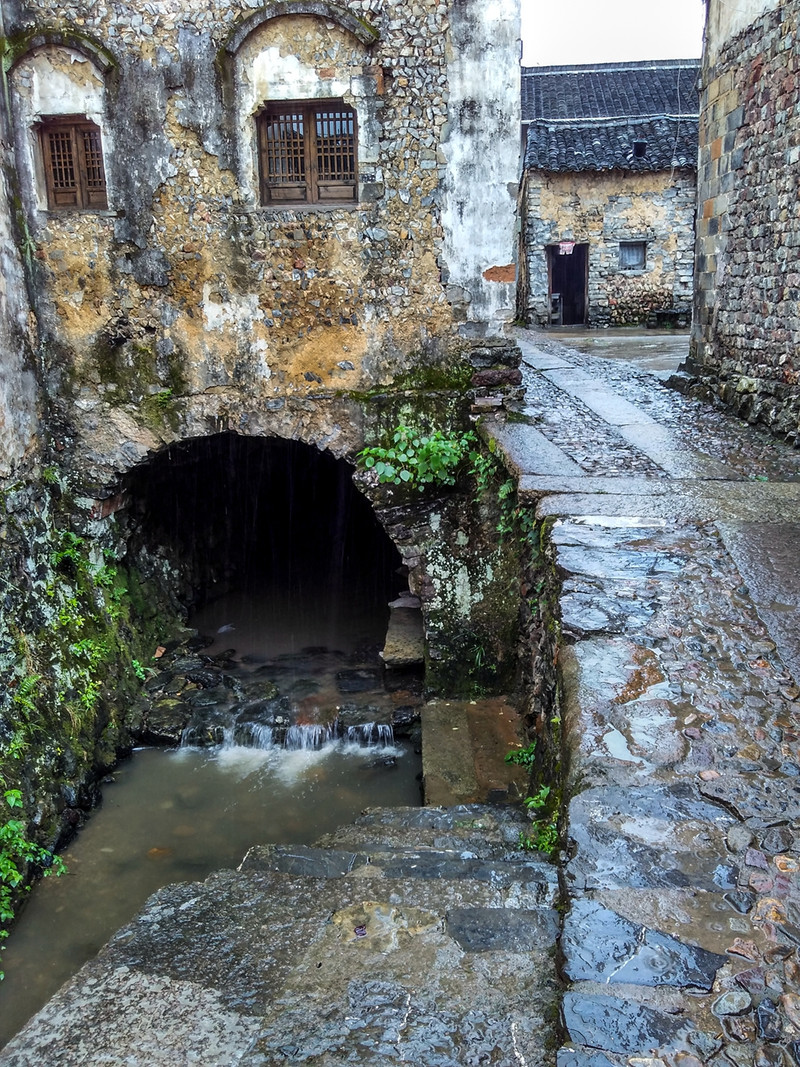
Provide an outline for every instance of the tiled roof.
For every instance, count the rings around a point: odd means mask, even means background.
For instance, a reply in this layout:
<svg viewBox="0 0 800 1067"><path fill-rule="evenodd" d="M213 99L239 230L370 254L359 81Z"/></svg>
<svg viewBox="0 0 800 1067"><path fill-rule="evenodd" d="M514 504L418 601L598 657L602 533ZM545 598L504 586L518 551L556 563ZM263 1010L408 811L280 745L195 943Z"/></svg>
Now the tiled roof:
<svg viewBox="0 0 800 1067"><path fill-rule="evenodd" d="M675 168L696 167L698 147L698 119L659 118L634 122L622 121L585 124L560 124L532 123L528 130L525 163L526 169L544 169L554 171L575 171L621 169L646 172ZM644 142L645 154L640 157L634 155L634 141Z"/></svg>
<svg viewBox="0 0 800 1067"><path fill-rule="evenodd" d="M661 115L697 115L699 111L698 80L700 60L671 60L572 66L550 66L522 68L522 122L541 121L545 122L644 118Z"/></svg>
<svg viewBox="0 0 800 1067"><path fill-rule="evenodd" d="M622 169L645 171L696 166L699 104L697 84L700 65L698 59L571 66L522 68L522 122L529 124L525 162L526 167L560 171ZM644 155L634 156L633 141L645 142Z"/></svg>

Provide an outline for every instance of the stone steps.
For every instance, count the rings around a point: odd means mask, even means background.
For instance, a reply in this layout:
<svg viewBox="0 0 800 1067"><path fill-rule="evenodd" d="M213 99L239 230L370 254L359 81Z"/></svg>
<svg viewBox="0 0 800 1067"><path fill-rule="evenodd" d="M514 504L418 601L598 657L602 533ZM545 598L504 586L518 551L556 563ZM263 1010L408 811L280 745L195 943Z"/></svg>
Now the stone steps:
<svg viewBox="0 0 800 1067"><path fill-rule="evenodd" d="M518 859L524 855L518 849L519 833L530 828L530 822L518 808L475 804L446 807L368 809L354 822L320 838L317 843L319 847L348 849L352 851L409 846L449 849L468 852L478 858Z"/></svg>
<svg viewBox="0 0 800 1067"><path fill-rule="evenodd" d="M552 1063L557 991L553 949L558 929L556 868L514 849L521 817L503 809L461 807L457 809L370 809L353 827L344 827L311 847L268 846L251 849L238 871L218 871L204 882L166 886L149 900L140 914L64 987L0 1055L3 1065L127 1063L169 1067L186 1064L321 1065L416 1063L428 1067L479 1063L543 1067Z"/></svg>

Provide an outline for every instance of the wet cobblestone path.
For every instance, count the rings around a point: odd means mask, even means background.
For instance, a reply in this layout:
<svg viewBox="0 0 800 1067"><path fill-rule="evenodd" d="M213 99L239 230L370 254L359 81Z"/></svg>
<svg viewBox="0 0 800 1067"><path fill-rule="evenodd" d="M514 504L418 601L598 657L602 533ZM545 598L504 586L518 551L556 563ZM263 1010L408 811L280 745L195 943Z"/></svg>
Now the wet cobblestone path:
<svg viewBox="0 0 800 1067"><path fill-rule="evenodd" d="M800 454L745 425L679 396L651 375L570 349L542 334L519 332L527 395L522 419L491 431L519 478L521 492L542 517L550 517L562 587L564 722L572 752L566 916L561 944L567 989L561 1013L566 1036L557 1067L679 1067L800 1064L800 780L799 627Z"/></svg>

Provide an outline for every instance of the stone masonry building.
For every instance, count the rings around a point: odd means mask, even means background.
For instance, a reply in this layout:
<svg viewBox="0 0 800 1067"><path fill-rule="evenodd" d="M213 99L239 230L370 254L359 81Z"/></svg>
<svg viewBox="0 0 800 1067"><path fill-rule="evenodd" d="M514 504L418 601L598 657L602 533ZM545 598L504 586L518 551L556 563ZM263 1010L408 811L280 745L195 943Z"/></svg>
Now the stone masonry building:
<svg viewBox="0 0 800 1067"><path fill-rule="evenodd" d="M132 742L130 711L140 684L133 672L193 605L230 589L251 558L266 558L264 530L281 533L278 574L289 556L324 581L345 538L342 500L359 502L347 552L374 584L382 605L407 588L424 629L426 679L438 669L442 688L461 668L448 640L505 651L517 647L495 621L518 618L510 561L465 489L433 503L418 493L403 499L353 469L360 449L388 440L401 418L454 435L467 433L471 404L492 406L521 380L517 346L496 334L516 313L515 223L519 172L519 0L266 0L65 0L0 0L4 88L0 104L0 485L0 778L21 791L24 817L43 845L70 831L96 796L97 781ZM314 511L313 478L325 489ZM181 510L188 493L196 512Z"/></svg>
<svg viewBox="0 0 800 1067"><path fill-rule="evenodd" d="M796 171L800 160L800 59L797 0L741 0L735 5L709 0L702 78L695 321L692 353L687 366L698 395L719 397L742 416L797 441L800 412L797 348L800 337L798 251L800 236Z"/></svg>
<svg viewBox="0 0 800 1067"><path fill-rule="evenodd" d="M524 271L519 311L526 321L538 324L609 326L651 321L688 325L691 313L697 140L697 60L522 68L522 109L525 146L524 186L521 198Z"/></svg>
<svg viewBox="0 0 800 1067"><path fill-rule="evenodd" d="M458 333L480 333L513 316L515 274L513 236L518 168L517 0L448 4L437 1L355 0L345 7L322 0L114 3L33 1L4 6L4 60L10 109L6 156L19 187L10 192L33 317L22 329L63 428L59 447L75 450L87 475L100 485L167 441L224 430L298 438L345 454L359 445L360 430L342 409L341 397L391 383L394 377L453 349ZM153 396L171 418L153 427ZM3 463L7 469L21 450L10 441ZM20 422L7 401L4 423Z"/></svg>

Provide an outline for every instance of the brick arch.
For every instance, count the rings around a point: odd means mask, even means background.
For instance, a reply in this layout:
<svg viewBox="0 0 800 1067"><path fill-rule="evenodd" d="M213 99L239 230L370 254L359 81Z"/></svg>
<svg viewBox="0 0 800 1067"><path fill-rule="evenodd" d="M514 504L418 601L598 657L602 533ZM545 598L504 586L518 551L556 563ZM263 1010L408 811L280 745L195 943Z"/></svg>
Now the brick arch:
<svg viewBox="0 0 800 1067"><path fill-rule="evenodd" d="M234 56L248 37L261 26L276 18L301 15L318 17L335 22L351 33L363 44L370 45L378 40L378 31L363 19L357 17L338 5L327 0L273 0L247 17L232 30L221 51L228 56Z"/></svg>
<svg viewBox="0 0 800 1067"><path fill-rule="evenodd" d="M22 35L7 40L3 64L5 71L9 72L17 63L31 53L40 49L50 47L66 48L79 53L93 63L101 74L107 77L118 68L117 59L109 49L97 39L86 33L75 28L67 26L59 28L54 27L33 29Z"/></svg>

